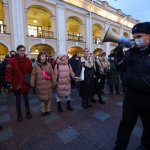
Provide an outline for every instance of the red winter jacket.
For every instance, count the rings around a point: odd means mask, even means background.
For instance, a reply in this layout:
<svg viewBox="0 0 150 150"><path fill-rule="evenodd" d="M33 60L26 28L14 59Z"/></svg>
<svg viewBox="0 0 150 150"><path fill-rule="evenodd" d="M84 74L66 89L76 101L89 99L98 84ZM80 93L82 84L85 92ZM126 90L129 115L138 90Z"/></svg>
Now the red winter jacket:
<svg viewBox="0 0 150 150"><path fill-rule="evenodd" d="M25 58L20 58L17 54L16 57L9 59L8 64L6 70L6 72L5 79L7 83L12 84L12 91L15 93L19 92L21 94L27 93L29 90L30 86L24 82L24 76L27 74L31 74L32 70L32 64L30 60L30 59L25 56L23 57Z"/></svg>

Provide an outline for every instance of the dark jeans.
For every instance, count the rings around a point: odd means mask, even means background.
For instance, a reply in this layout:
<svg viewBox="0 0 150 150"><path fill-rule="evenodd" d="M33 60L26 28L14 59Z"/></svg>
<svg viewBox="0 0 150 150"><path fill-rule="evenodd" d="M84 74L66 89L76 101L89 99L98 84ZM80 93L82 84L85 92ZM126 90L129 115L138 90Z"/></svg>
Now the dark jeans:
<svg viewBox="0 0 150 150"><path fill-rule="evenodd" d="M119 150L126 150L127 146L129 142L130 136L137 121L137 120L139 116L141 120L143 125L143 133L141 141L141 143L144 147L145 145L146 150L149 150L150 148L150 110L150 95L146 96L144 95L130 94L125 96L123 107L122 119L119 126L118 131L116 143L116 148Z"/></svg>
<svg viewBox="0 0 150 150"><path fill-rule="evenodd" d="M108 76L104 75L101 75L101 82L100 80L101 84L101 90L104 90L106 78Z"/></svg>
<svg viewBox="0 0 150 150"><path fill-rule="evenodd" d="M15 94L16 98L16 107L17 113L21 113L21 96L22 94L17 93ZM23 93L23 98L25 102L25 106L26 112L30 112L30 108L29 104L28 93L24 94Z"/></svg>
<svg viewBox="0 0 150 150"><path fill-rule="evenodd" d="M114 85L109 84L110 93L111 91L113 94L114 88L113 90L113 86L115 86L116 93L119 93L119 83Z"/></svg>

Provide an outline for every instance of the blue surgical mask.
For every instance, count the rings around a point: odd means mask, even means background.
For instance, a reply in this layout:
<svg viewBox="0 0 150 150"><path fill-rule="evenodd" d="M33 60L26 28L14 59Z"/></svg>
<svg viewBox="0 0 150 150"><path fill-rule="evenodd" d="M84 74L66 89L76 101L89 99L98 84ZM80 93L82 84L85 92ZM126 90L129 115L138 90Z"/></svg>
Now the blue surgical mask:
<svg viewBox="0 0 150 150"><path fill-rule="evenodd" d="M141 48L145 45L144 40L144 38L137 38L139 39L135 39L135 45L137 48Z"/></svg>

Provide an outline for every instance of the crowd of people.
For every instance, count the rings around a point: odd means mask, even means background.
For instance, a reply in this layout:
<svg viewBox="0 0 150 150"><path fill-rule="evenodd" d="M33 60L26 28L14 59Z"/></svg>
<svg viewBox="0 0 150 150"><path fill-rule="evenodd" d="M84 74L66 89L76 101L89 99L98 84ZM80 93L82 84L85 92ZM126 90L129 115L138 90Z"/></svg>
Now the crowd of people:
<svg viewBox="0 0 150 150"><path fill-rule="evenodd" d="M110 93L108 94L114 94L115 89L116 94L120 95L120 81L122 81L123 93L125 93L125 97L123 105L123 111L122 118L118 130L116 145L113 150L125 150L128 144L131 133L139 115L144 126L141 144L139 150L150 150L150 121L149 117L150 111L150 49L149 45L150 41L150 22L146 23L139 23L133 27L132 32L135 43L134 47L129 49L125 54L123 51L123 47L119 45L111 51L111 52L106 59L106 53L103 51L98 55L91 54L89 49L85 48L83 51L83 56L79 57L75 52L71 58L68 57L67 53L60 53L56 59L56 60L47 54L45 50L41 51L37 57L37 59L33 58L30 59L25 55L26 47L19 44L15 51L10 51L10 56L6 56L3 62L0 60L0 92L2 93L12 91L16 98L16 107L17 121L21 122L23 120L22 116L21 101L22 95L25 102L26 114L27 119L32 119L32 115L30 109L29 99L28 96L30 87L37 96L40 101L41 109L41 116L43 117L51 114L51 102L53 90L51 89L55 89L58 108L58 112L62 113L63 109L61 104L62 100L66 100L66 107L69 111L73 111L73 107L71 104L71 89L76 87L79 91L80 96L82 101L81 106L84 110L92 106L92 103L97 103L93 96L97 94L99 103L104 105L105 103L101 95L104 94L104 88L107 82ZM0 129L2 129L1 125Z"/></svg>

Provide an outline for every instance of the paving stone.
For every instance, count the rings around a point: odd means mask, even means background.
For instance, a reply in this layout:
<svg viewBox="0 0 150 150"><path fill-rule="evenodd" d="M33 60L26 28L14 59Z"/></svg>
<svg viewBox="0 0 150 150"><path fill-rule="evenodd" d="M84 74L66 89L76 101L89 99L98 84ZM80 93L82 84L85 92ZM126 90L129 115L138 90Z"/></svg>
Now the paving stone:
<svg viewBox="0 0 150 150"><path fill-rule="evenodd" d="M61 118L57 115L58 114L53 113L49 115L41 118L41 119L46 125L55 121Z"/></svg>
<svg viewBox="0 0 150 150"><path fill-rule="evenodd" d="M123 102L121 101L117 101L119 102L115 103L115 105L122 107L123 106Z"/></svg>
<svg viewBox="0 0 150 150"><path fill-rule="evenodd" d="M73 105L73 109L74 108L80 111L84 109L81 107L81 104L75 104L77 105Z"/></svg>
<svg viewBox="0 0 150 150"><path fill-rule="evenodd" d="M102 105L98 103L93 104L93 107L86 109L82 109L81 104L81 99L78 95L78 90L72 90L71 98L72 96L73 100L71 103L74 109L75 110L71 112L66 109L66 102L62 104L64 111L65 112L61 113L57 112L57 105L56 100L55 93L53 93L52 106L52 114L48 116L44 117L39 116L40 113L33 113L33 119L29 120L25 118L24 101L22 101L23 117L23 122L19 123L16 120L16 115L15 102L15 98L14 94L2 95L0 93L0 123L4 128L1 132L0 130L0 134L7 129L4 129L12 126L13 133L11 129L6 133L7 137L12 137L8 140L0 142L0 150L63 150L110 150L114 146L116 138L118 126L121 118L122 107L120 107L123 97L123 95L119 96L114 94L110 96L109 94L109 90L106 90L106 95L102 95L103 100L107 101L106 105ZM135 150L140 143L140 139L142 132L139 128L135 129L132 134L127 150ZM40 102L36 95L32 94L32 90L31 89L29 101L30 100L31 109L35 112L40 112ZM1 115L8 114L8 110L12 119L7 115L4 117ZM2 125L2 122L11 119L12 120ZM140 123L137 122L136 127L142 127ZM70 128L74 131L67 132ZM98 100L97 94L96 96L95 100ZM0 135L4 139L5 135ZM3 120L1 123L1 119ZM8 107L8 109L5 108Z"/></svg>
<svg viewBox="0 0 150 150"><path fill-rule="evenodd" d="M40 102L38 101L34 101L29 104L32 106L40 106Z"/></svg>
<svg viewBox="0 0 150 150"><path fill-rule="evenodd" d="M62 143L66 144L70 142L76 138L81 134L79 133L74 129L71 127L69 127L67 128L59 131L55 134L64 142Z"/></svg>
<svg viewBox="0 0 150 150"><path fill-rule="evenodd" d="M0 142L4 142L4 141L8 140L14 136L13 133L12 129L10 128L9 128L2 130L0 133Z"/></svg>
<svg viewBox="0 0 150 150"><path fill-rule="evenodd" d="M114 127L110 125L105 122L101 122L98 120L93 118L89 118L91 119L85 121L85 120L82 121L74 126L75 130L76 128L79 133L80 131L81 136L84 136L89 142L90 143L91 143L97 146L101 150L103 150L103 148L106 144L110 144L110 141L112 141L117 133L117 129Z"/></svg>
<svg viewBox="0 0 150 150"><path fill-rule="evenodd" d="M6 103L6 100L1 97L0 98L0 106L3 105L7 104Z"/></svg>
<svg viewBox="0 0 150 150"><path fill-rule="evenodd" d="M97 147L98 146L94 144L90 142L88 142L90 141L83 136L78 136L78 137L74 139L74 140L69 143L64 145L64 150L101 150ZM60 150L62 150L61 148Z"/></svg>
<svg viewBox="0 0 150 150"><path fill-rule="evenodd" d="M5 115L1 115L0 118L0 123L10 122L9 121L11 120L9 115L7 114L3 114Z"/></svg>
<svg viewBox="0 0 150 150"><path fill-rule="evenodd" d="M138 138L141 138L143 130L142 128L136 127L135 127L132 133L132 135L133 135Z"/></svg>
<svg viewBox="0 0 150 150"><path fill-rule="evenodd" d="M8 109L9 108L5 105L1 105L0 108L0 112L7 111Z"/></svg>
<svg viewBox="0 0 150 150"><path fill-rule="evenodd" d="M30 104L40 103L38 99L37 98L33 98L30 100Z"/></svg>
<svg viewBox="0 0 150 150"><path fill-rule="evenodd" d="M100 111L96 113L92 116L95 118L99 120L104 121L109 118L111 117L111 115L102 111Z"/></svg>
<svg viewBox="0 0 150 150"><path fill-rule="evenodd" d="M31 106L32 111L36 113L41 111L40 108L40 106Z"/></svg>
<svg viewBox="0 0 150 150"><path fill-rule="evenodd" d="M105 101L107 101L109 98L110 97L102 96L102 99Z"/></svg>

